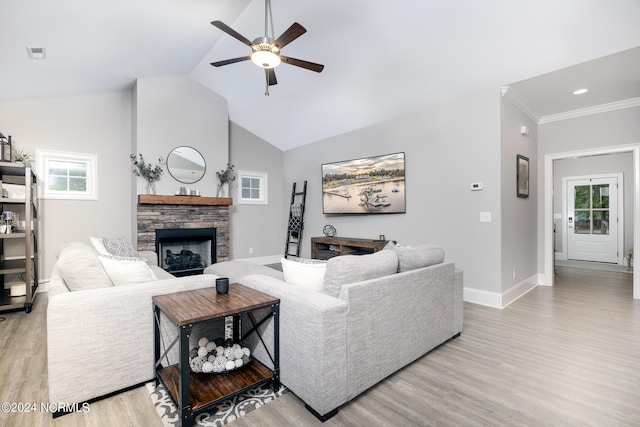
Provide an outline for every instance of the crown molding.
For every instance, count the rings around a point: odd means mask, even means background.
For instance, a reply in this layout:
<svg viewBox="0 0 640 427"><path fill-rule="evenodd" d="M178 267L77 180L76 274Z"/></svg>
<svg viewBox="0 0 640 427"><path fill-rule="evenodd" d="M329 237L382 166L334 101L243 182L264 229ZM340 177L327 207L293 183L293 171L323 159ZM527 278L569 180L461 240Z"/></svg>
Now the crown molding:
<svg viewBox="0 0 640 427"><path fill-rule="evenodd" d="M548 123L563 120L581 117L589 115L596 114L640 106L640 97L636 98L633 98L626 100L609 103L560 113L543 116L539 119L538 124Z"/></svg>
<svg viewBox="0 0 640 427"><path fill-rule="evenodd" d="M501 86L500 89L502 95L519 109L532 120L537 123L538 123L541 117L528 107L525 102L520 99L510 88L509 86Z"/></svg>

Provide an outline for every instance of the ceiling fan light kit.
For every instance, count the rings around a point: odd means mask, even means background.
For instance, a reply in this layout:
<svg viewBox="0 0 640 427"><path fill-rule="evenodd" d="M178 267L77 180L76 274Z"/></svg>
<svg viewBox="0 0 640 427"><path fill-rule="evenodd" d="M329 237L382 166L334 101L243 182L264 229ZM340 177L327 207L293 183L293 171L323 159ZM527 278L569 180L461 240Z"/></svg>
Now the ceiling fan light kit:
<svg viewBox="0 0 640 427"><path fill-rule="evenodd" d="M261 67L267 69L276 67L281 63L281 59L278 53L280 48L272 44L273 40L267 37L262 37L254 40L252 46L253 54L252 52L251 58L252 62Z"/></svg>
<svg viewBox="0 0 640 427"><path fill-rule="evenodd" d="M213 66L218 67L249 60L265 70L266 90L265 95L269 96L269 86L277 84L274 69L282 62L319 73L323 70L324 65L318 64L303 60L284 56L280 54L280 50L306 32L306 29L296 21L284 32L276 40L273 35L273 26L270 0L265 0L265 36L256 38L253 42L240 34L221 21L212 21L211 24L221 30L248 46L253 50L250 56L239 57L210 63ZM271 37L268 36L270 31Z"/></svg>

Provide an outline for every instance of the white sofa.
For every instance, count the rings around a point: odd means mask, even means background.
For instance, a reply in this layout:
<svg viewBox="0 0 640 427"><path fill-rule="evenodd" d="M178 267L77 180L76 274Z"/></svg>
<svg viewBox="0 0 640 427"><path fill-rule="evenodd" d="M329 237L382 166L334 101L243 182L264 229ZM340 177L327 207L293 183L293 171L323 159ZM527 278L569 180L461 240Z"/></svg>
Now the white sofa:
<svg viewBox="0 0 640 427"><path fill-rule="evenodd" d="M152 296L193 289L215 286L216 275L201 275L176 278L155 265L148 266L158 280L115 286L101 264L98 252L91 246L78 242L72 242L59 249L49 288L47 315L47 352L49 397L50 403L80 403L110 394L154 379L154 330ZM167 338L171 337L172 328L164 328Z"/></svg>
<svg viewBox="0 0 640 427"><path fill-rule="evenodd" d="M301 399L315 416L324 421L337 413L340 406L436 347L461 333L463 324L463 273L451 263L444 263L444 250L431 244L413 248L394 248L369 255L334 257L327 262L321 290L315 290L285 282L283 273L270 268L239 261L232 261L215 264L205 269L205 273L225 277L276 297L280 299L280 381ZM273 326L272 321L262 328L264 342L272 344ZM265 364L272 367L270 358L257 346L254 355Z"/></svg>

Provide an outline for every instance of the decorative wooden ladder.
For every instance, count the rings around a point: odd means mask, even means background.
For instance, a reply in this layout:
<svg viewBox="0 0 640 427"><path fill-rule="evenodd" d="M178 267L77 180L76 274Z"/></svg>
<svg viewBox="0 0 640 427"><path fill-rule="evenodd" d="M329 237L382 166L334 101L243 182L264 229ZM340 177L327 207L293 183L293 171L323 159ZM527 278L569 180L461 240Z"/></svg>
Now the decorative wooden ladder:
<svg viewBox="0 0 640 427"><path fill-rule="evenodd" d="M304 224L304 217L306 198L307 186L307 182L305 179L302 192L296 192L296 182L293 183L291 198L289 217L287 228L286 240L284 258L288 258L290 256L300 257L301 243ZM295 246L295 253L291 253L292 246Z"/></svg>

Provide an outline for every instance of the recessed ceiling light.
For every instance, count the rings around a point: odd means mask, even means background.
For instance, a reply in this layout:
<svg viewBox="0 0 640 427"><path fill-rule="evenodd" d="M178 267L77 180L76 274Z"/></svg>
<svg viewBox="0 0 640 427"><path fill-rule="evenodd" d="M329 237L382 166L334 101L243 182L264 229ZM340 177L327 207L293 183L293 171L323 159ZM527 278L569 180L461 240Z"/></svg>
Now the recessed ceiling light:
<svg viewBox="0 0 640 427"><path fill-rule="evenodd" d="M580 95L585 93L588 92L588 89L584 88L576 90L572 93L575 95Z"/></svg>
<svg viewBox="0 0 640 427"><path fill-rule="evenodd" d="M30 59L46 59L46 52L44 47L27 47L28 55Z"/></svg>

